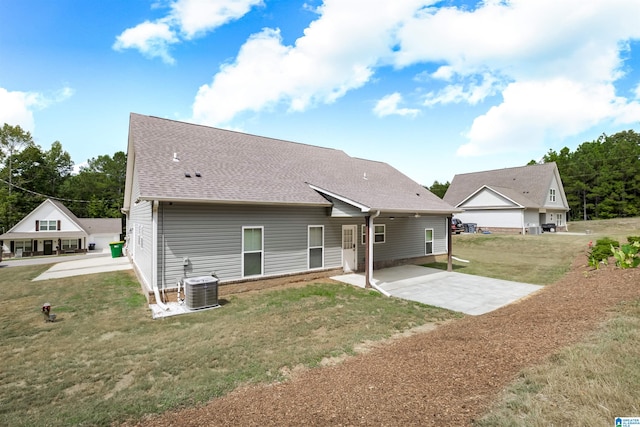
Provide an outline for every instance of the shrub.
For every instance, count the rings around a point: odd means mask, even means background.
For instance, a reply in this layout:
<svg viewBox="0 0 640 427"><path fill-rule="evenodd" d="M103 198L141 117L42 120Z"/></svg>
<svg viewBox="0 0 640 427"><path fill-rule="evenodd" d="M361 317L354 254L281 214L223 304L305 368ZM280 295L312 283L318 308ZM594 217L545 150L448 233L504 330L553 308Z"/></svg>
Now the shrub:
<svg viewBox="0 0 640 427"><path fill-rule="evenodd" d="M612 255L612 247L617 248L620 246L619 242L607 237L605 237L596 241L596 244L591 246L590 244L591 249L588 255L588 260L589 266L598 269L600 264L607 264L609 259Z"/></svg>

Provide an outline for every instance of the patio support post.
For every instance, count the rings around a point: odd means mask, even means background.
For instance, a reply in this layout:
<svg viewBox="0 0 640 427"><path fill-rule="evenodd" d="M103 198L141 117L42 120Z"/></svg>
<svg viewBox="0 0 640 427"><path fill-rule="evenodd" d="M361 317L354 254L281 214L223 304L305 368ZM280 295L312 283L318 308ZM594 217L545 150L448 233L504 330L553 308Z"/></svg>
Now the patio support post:
<svg viewBox="0 0 640 427"><path fill-rule="evenodd" d="M452 265L452 217L448 215L447 220L447 271L451 272L453 270Z"/></svg>
<svg viewBox="0 0 640 427"><path fill-rule="evenodd" d="M370 244L369 246L370 237L371 217L366 215L365 220L365 288L371 288L370 277L370 265L369 261L370 257Z"/></svg>

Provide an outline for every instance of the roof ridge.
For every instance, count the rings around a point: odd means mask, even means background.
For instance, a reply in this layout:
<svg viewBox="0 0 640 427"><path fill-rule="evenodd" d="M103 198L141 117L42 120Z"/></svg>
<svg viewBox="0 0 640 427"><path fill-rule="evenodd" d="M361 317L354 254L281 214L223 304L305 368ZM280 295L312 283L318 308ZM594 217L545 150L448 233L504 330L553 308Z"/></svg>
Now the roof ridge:
<svg viewBox="0 0 640 427"><path fill-rule="evenodd" d="M547 163L538 163L530 165L517 166L500 168L485 170L473 172L468 172L455 175L459 176L466 175L470 175L484 173L488 173L500 171L504 171L534 167L548 166L556 163L554 162L549 162Z"/></svg>
<svg viewBox="0 0 640 427"><path fill-rule="evenodd" d="M146 115L132 112L131 115L155 119L192 126L215 130L225 132L241 135L265 139L274 141L287 143L333 151L343 153L348 156L354 158L348 155L344 150L334 148L288 140L255 134L237 130L221 128L219 127L196 123L194 123L178 120L166 118L150 115Z"/></svg>

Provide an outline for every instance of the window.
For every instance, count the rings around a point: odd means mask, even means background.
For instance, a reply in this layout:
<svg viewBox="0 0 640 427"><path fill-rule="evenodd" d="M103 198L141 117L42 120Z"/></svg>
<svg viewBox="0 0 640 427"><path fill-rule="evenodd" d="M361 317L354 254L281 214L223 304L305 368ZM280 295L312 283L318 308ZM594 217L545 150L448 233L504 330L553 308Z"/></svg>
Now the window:
<svg viewBox="0 0 640 427"><path fill-rule="evenodd" d="M37 221L37 231L57 231L58 229L58 221L54 220L39 220L41 221Z"/></svg>
<svg viewBox="0 0 640 427"><path fill-rule="evenodd" d="M243 267L243 277L262 275L263 267L263 227L243 227L242 247L243 253L243 257L242 261Z"/></svg>
<svg viewBox="0 0 640 427"><path fill-rule="evenodd" d="M554 189L550 189L549 196L549 201L551 202L555 202L556 200L556 190Z"/></svg>
<svg viewBox="0 0 640 427"><path fill-rule="evenodd" d="M20 249L24 252L31 252L32 250L32 242L31 240L27 240L25 241L15 241L14 244L14 252L16 252Z"/></svg>
<svg viewBox="0 0 640 427"><path fill-rule="evenodd" d="M78 240L76 239L72 239L68 240L64 238L61 242L62 246L61 250L73 250L78 249Z"/></svg>
<svg viewBox="0 0 640 427"><path fill-rule="evenodd" d="M323 258L324 250L324 226L309 226L308 231L308 265L309 269L320 268L324 266Z"/></svg>
<svg viewBox="0 0 640 427"><path fill-rule="evenodd" d="M433 254L433 229L425 229L425 255L428 255Z"/></svg>
<svg viewBox="0 0 640 427"><path fill-rule="evenodd" d="M374 231L374 243L385 243L386 237L385 238L386 232L386 227L383 223L379 225L373 225ZM366 244L366 227L364 224L362 227L362 245Z"/></svg>

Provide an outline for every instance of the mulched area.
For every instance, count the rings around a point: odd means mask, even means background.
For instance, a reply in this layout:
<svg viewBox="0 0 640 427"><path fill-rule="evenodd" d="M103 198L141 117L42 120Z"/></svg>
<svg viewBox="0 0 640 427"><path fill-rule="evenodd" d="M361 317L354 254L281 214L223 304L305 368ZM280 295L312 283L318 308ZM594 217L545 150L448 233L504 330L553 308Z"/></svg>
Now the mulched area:
<svg viewBox="0 0 640 427"><path fill-rule="evenodd" d="M620 302L640 298L640 269L622 270L609 266L599 270L592 270L585 266L585 255L576 259L570 272L560 281L519 302L481 316L465 318L445 324L431 331L396 340L333 366L302 371L289 381L275 385L247 387L210 402L205 406L170 412L141 421L137 426L204 426L208 425L259 426L337 425L410 426L470 425L486 411L488 407L523 368L537 364L554 352L581 339L606 319Z"/></svg>

